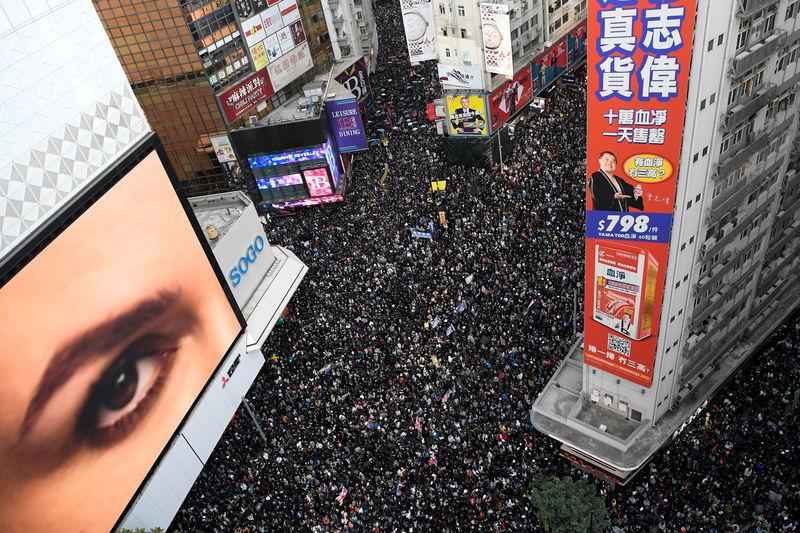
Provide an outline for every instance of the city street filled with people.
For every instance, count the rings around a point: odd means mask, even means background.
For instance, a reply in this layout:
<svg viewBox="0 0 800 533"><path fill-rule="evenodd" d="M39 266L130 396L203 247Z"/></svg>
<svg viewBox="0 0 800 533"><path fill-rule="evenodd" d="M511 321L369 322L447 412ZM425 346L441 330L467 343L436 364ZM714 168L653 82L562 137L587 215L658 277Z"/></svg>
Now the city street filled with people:
<svg viewBox="0 0 800 533"><path fill-rule="evenodd" d="M247 397L266 433L266 444L244 409L239 410L168 531L546 531L526 494L532 481L545 477L586 477L558 454L559 443L532 429L530 407L582 329L586 136L585 70L576 72L577 88L555 88L542 112L526 111L514 130L513 154L504 154L504 165L484 170L446 164L442 140L427 117L427 103L442 96L434 62L410 66L397 2L379 2L375 7L380 43L378 68L371 80L374 102L366 114L368 132L377 140L368 151L355 154L345 202L272 218L266 229L270 243L290 248L310 268L284 321L273 330L264 349L266 363ZM793 396L799 382L800 324L796 315L783 325L681 435L659 453L628 486L614 488L589 477L606 504L612 525L622 531L797 531L800 526L800 475L797 448L799 409ZM446 181L445 191L432 191L431 181ZM431 239L411 236L413 231L431 233Z"/></svg>

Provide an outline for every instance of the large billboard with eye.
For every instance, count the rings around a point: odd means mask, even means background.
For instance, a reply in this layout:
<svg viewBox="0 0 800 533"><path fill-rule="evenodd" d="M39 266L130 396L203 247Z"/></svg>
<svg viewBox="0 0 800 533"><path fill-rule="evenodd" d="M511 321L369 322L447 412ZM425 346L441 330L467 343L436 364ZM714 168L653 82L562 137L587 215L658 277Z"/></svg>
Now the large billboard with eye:
<svg viewBox="0 0 800 533"><path fill-rule="evenodd" d="M149 154L126 162L123 170L103 178L85 194L84 206L102 190L107 190L87 208L74 208L64 219L73 221L0 287L0 330L0 371L5 379L0 391L0 512L3 532L42 531L108 531L112 529L241 331L241 323L200 238L156 151Z"/></svg>

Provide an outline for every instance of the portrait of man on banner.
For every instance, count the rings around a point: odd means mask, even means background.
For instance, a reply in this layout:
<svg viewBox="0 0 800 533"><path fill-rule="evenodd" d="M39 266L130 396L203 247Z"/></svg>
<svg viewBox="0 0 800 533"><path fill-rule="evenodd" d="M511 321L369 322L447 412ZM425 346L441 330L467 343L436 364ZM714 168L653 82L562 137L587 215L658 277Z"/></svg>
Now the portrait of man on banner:
<svg viewBox="0 0 800 533"><path fill-rule="evenodd" d="M592 174L588 182L592 210L628 212L630 208L644 211L643 190L641 184L632 185L616 174L617 160L615 153L608 151L604 151L600 154L599 163L600 169Z"/></svg>
<svg viewBox="0 0 800 533"><path fill-rule="evenodd" d="M448 107L450 114L451 133L455 135L464 134L478 135L485 134L486 124L484 106L482 98L473 96L464 95L459 98L448 96ZM458 102L459 106L455 107L454 102Z"/></svg>

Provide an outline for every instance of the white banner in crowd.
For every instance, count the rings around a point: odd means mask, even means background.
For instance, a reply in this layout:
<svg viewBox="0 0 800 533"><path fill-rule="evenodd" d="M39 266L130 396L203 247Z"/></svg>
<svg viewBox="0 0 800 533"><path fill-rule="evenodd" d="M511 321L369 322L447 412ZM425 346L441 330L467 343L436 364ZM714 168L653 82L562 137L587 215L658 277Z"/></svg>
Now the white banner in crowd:
<svg viewBox="0 0 800 533"><path fill-rule="evenodd" d="M501 74L508 76L514 76L510 31L509 5L501 4L480 3L480 9L485 59L485 68L486 72Z"/></svg>
<svg viewBox="0 0 800 533"><path fill-rule="evenodd" d="M443 86L450 88L461 89L484 89L482 70L477 66L453 65L454 64L438 63L438 72L439 78Z"/></svg>
<svg viewBox="0 0 800 533"><path fill-rule="evenodd" d="M436 36L433 16L432 3L428 0L400 0L401 8L410 60L413 63L437 58Z"/></svg>

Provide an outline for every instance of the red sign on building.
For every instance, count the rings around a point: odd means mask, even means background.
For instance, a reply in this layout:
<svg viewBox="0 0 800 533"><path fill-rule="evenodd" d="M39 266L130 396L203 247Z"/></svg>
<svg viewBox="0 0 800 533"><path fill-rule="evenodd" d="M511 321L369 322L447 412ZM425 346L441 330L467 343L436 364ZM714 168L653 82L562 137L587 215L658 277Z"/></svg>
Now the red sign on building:
<svg viewBox="0 0 800 533"><path fill-rule="evenodd" d="M226 123L230 124L242 116L253 107L275 94L266 70L262 69L251 76L226 90L217 97L221 109Z"/></svg>
<svg viewBox="0 0 800 533"><path fill-rule="evenodd" d="M656 3L644 0L597 0L590 2L588 21L588 72L586 220L586 259L584 359L586 363L646 387L651 386L672 221L677 173L679 164L696 2L688 0L669 0Z"/></svg>

